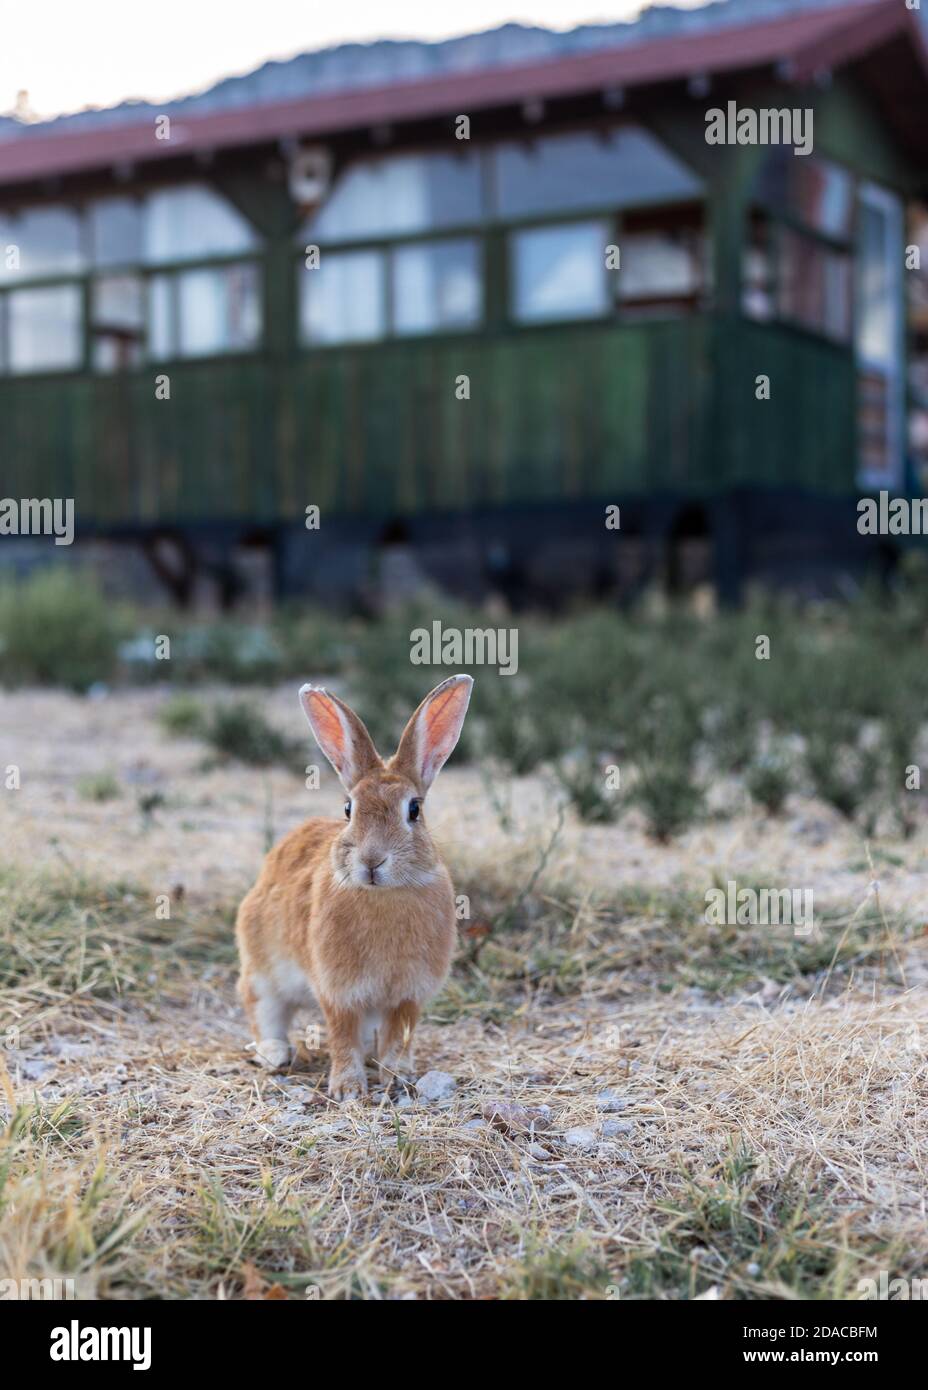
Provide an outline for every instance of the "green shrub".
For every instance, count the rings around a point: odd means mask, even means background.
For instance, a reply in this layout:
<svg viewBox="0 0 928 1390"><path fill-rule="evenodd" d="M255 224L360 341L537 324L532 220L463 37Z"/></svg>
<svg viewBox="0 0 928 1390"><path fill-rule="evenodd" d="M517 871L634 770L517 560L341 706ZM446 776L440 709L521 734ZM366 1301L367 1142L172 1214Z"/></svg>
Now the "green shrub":
<svg viewBox="0 0 928 1390"><path fill-rule="evenodd" d="M829 718L817 723L806 736L805 767L817 795L850 821L858 820L868 835L874 832L881 800L880 791L884 769L883 751L878 741L863 742L859 727L855 721L832 711Z"/></svg>
<svg viewBox="0 0 928 1390"><path fill-rule="evenodd" d="M233 759L256 766L267 766L277 763L284 764L296 770L300 745L288 739L268 723L259 709L246 700L216 706L210 713L203 727L202 736L220 757Z"/></svg>
<svg viewBox="0 0 928 1390"><path fill-rule="evenodd" d="M585 750L582 754L563 759L555 767L555 776L582 820L589 823L610 823L616 819L622 808L621 798L607 785L605 759Z"/></svg>
<svg viewBox="0 0 928 1390"><path fill-rule="evenodd" d="M157 712L157 721L167 733L180 737L196 737L203 734L207 722L206 713L201 702L188 694L178 693L170 698Z"/></svg>
<svg viewBox="0 0 928 1390"><path fill-rule="evenodd" d="M644 763L641 768L631 797L645 815L649 834L660 843L664 843L688 828L702 812L704 805L704 790L695 779L691 765L683 759L665 760Z"/></svg>
<svg viewBox="0 0 928 1390"><path fill-rule="evenodd" d="M745 783L752 800L761 806L770 816L777 816L782 812L787 797L792 789L794 776L792 766L786 755L777 751L758 756L746 770Z"/></svg>
<svg viewBox="0 0 928 1390"><path fill-rule="evenodd" d="M35 684L60 686L83 692L96 682L109 681L115 670L119 643L127 629L123 610L103 596L96 582L78 572L57 568L38 571L23 581L7 584L0 591L0 676L7 685Z"/></svg>
<svg viewBox="0 0 928 1390"><path fill-rule="evenodd" d="M120 793L120 786L117 780L112 774L106 773L85 776L78 779L77 786L78 794L84 799L100 803L116 798Z"/></svg>

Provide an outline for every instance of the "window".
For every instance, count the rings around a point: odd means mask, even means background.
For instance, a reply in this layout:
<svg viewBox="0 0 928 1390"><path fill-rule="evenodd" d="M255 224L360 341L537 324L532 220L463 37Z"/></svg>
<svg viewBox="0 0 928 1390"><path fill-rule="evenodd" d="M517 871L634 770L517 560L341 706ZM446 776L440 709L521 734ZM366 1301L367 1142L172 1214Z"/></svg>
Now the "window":
<svg viewBox="0 0 928 1390"><path fill-rule="evenodd" d="M90 205L88 212L91 258L95 266L103 267L136 265L141 262L144 231L144 204L139 200L124 197L104 199Z"/></svg>
<svg viewBox="0 0 928 1390"><path fill-rule="evenodd" d="M13 230L13 224L11 219L0 215L0 287L13 278L15 260L18 256L18 248Z"/></svg>
<svg viewBox="0 0 928 1390"><path fill-rule="evenodd" d="M605 136L587 133L546 137L530 143L509 141L498 148L494 178L498 214L505 218L606 207L640 206L701 198L704 183L646 130L635 127L622 127Z"/></svg>
<svg viewBox="0 0 928 1390"><path fill-rule="evenodd" d="M852 233L854 209L854 183L851 174L839 165L816 156L796 158L790 146L782 146L770 151L763 162L756 181L756 201L771 211L783 214L812 231L837 240L848 240Z"/></svg>
<svg viewBox="0 0 928 1390"><path fill-rule="evenodd" d="M392 295L394 332L402 335L471 328L477 324L481 315L481 286L478 243L472 239L457 239L406 246L396 249L392 257Z"/></svg>
<svg viewBox="0 0 928 1390"><path fill-rule="evenodd" d="M148 344L149 354L153 360L162 360L173 355L176 350L177 331L176 327L175 282L174 276L158 275L149 279L149 321Z"/></svg>
<svg viewBox="0 0 928 1390"><path fill-rule="evenodd" d="M658 221L653 215L628 219L620 237L621 266L618 281L618 295L622 304L637 311L664 310L671 304L684 306L697 300L704 290L706 279L706 253L705 238L698 217L693 216L669 218L665 213Z"/></svg>
<svg viewBox="0 0 928 1390"><path fill-rule="evenodd" d="M318 269L301 270L300 311L301 333L305 342L338 343L369 341L383 337L385 329L385 274L383 254L374 250L339 253L323 252Z"/></svg>
<svg viewBox="0 0 928 1390"><path fill-rule="evenodd" d="M300 340L315 345L370 341L386 337L473 330L484 319L484 242L504 244L509 262L509 312L515 322L529 323L601 316L613 312L688 307L700 294L706 277L701 204L705 182L643 127L624 124L612 130L538 136L448 153L423 153L358 160L341 171L327 200L303 224L299 231ZM628 238L625 289L606 265L606 247L617 240L617 230L605 211L672 208L672 227L656 222L636 224ZM586 212L588 221L551 221L551 212L567 215ZM308 270L305 259L307 247L319 247L319 266ZM504 223L504 239L494 231Z"/></svg>
<svg viewBox="0 0 928 1390"><path fill-rule="evenodd" d="M903 241L904 221L900 199L883 188L865 183L859 191L858 226L855 295L856 302L855 347L858 375L858 443L860 480L863 486L893 487L899 482L903 467L905 387L903 371Z"/></svg>
<svg viewBox="0 0 928 1390"><path fill-rule="evenodd" d="M784 227L780 233L779 313L782 318L840 342L846 342L850 339L851 317L851 261L848 253L833 250L809 237Z"/></svg>
<svg viewBox="0 0 928 1390"><path fill-rule="evenodd" d="M258 249L258 240L251 226L232 205L204 185L192 185L188 187L171 188L151 195L146 202L144 225L144 260L149 265L167 264L214 257L243 255Z"/></svg>
<svg viewBox="0 0 928 1390"><path fill-rule="evenodd" d="M832 162L817 158L796 159L789 148L770 151L763 163L755 189L759 205L751 213L742 268L742 308L747 316L761 320L779 319L841 344L850 343L852 331L852 237L854 222L854 180L848 172Z"/></svg>
<svg viewBox="0 0 928 1390"><path fill-rule="evenodd" d="M744 251L742 271L742 309L746 316L762 321L770 320L775 314L775 259L773 242L773 230L769 221L756 213L751 219Z"/></svg>
<svg viewBox="0 0 928 1390"><path fill-rule="evenodd" d="M336 182L331 196L301 229L300 237L306 242L326 242L385 238L474 223L484 216L480 160L476 154L464 151L458 154L402 156L350 165Z"/></svg>
<svg viewBox="0 0 928 1390"><path fill-rule="evenodd" d="M151 319L150 352L153 358L180 357L192 358L247 350L256 346L260 336L260 299L257 267L251 264L193 269L171 275L160 275L152 278L150 308Z"/></svg>
<svg viewBox="0 0 928 1390"><path fill-rule="evenodd" d="M82 219L76 211L64 206L50 205L28 210L0 222L0 288L7 290L2 321L4 346L0 352L0 371L18 373L73 370L81 366L83 355L83 323L82 290L79 284L69 283L28 286L30 282L80 274L86 266Z"/></svg>
<svg viewBox="0 0 928 1390"><path fill-rule="evenodd" d="M85 268L86 260L84 252L82 220L77 212L67 207L49 206L25 211L13 221L10 229L12 241L19 247L21 265L16 277L20 283L25 280L79 272Z"/></svg>
<svg viewBox="0 0 928 1390"><path fill-rule="evenodd" d="M0 218L0 372L68 370L83 366L85 327L93 369L106 373L139 366L145 358L192 357L247 350L261 341L260 237L234 206L207 185L200 183L163 189L141 198L114 196L95 200L79 208L55 204L31 208Z"/></svg>
<svg viewBox="0 0 928 1390"><path fill-rule="evenodd" d="M82 295L80 287L71 285L12 290L6 297L7 370L14 373L24 373L76 369L81 365L83 348L82 337Z"/></svg>
<svg viewBox="0 0 928 1390"><path fill-rule="evenodd" d="M108 373L126 369L140 364L143 356L144 312L144 287L142 279L135 275L112 275L98 278L93 282L91 310L92 364L97 371Z"/></svg>
<svg viewBox="0 0 928 1390"><path fill-rule="evenodd" d="M593 221L534 228L514 233L510 240L512 272L512 313L518 321L524 322L593 317L605 313L609 303L607 272L605 267L606 247L611 239L605 222Z"/></svg>

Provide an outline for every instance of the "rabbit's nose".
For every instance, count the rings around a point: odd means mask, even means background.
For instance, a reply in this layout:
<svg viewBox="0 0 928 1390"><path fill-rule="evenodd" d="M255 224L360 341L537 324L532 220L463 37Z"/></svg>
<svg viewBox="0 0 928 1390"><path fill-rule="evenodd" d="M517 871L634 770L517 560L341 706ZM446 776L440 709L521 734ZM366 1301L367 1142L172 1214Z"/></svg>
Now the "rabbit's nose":
<svg viewBox="0 0 928 1390"><path fill-rule="evenodd" d="M376 882L376 871L386 863L387 855L379 859L372 857L363 857L362 864L364 868L368 873L372 884Z"/></svg>

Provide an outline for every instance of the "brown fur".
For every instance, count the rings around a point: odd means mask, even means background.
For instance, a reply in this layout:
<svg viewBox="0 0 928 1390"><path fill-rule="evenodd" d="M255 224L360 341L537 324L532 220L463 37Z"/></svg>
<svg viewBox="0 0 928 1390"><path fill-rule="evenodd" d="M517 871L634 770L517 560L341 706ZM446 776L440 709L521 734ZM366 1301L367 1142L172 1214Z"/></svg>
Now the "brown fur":
<svg viewBox="0 0 928 1390"><path fill-rule="evenodd" d="M325 1015L331 1063L330 1092L339 1099L365 1090L364 1056L376 1059L383 1080L389 1081L403 1063L410 1065L410 1041L422 1006L439 989L449 969L456 938L453 887L427 830L423 808L414 822L408 817L411 797L423 802L432 780L457 741L472 686L469 677L452 677L427 696L408 724L394 758L381 761L362 722L347 706L326 692L305 686L300 695L315 735L350 794L351 820L310 819L289 834L268 854L258 880L241 904L236 930L241 962L239 989L260 1055L270 1066L285 1061L286 1031L294 1010L314 993Z"/></svg>

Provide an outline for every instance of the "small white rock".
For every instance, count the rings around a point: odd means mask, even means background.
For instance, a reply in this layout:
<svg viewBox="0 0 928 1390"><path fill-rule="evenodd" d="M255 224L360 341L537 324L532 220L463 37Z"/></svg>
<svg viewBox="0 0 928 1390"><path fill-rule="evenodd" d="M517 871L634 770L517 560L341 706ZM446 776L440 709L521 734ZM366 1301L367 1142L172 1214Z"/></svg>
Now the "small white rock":
<svg viewBox="0 0 928 1390"><path fill-rule="evenodd" d="M633 1128L633 1122L629 1120L606 1120L602 1122L601 1130L602 1138L613 1138L619 1135L628 1134L632 1132Z"/></svg>
<svg viewBox="0 0 928 1390"><path fill-rule="evenodd" d="M602 1113L618 1113L627 1108L630 1102L627 1098L620 1097L616 1092L606 1089L597 1096L596 1109Z"/></svg>
<svg viewBox="0 0 928 1390"><path fill-rule="evenodd" d="M417 1097L425 1101L433 1102L446 1099L453 1095L456 1090L456 1081L450 1074L436 1070L431 1070L420 1077L416 1084Z"/></svg>
<svg viewBox="0 0 928 1390"><path fill-rule="evenodd" d="M29 1080L42 1080L53 1067L55 1063L40 1059L24 1059L19 1064L23 1075Z"/></svg>
<svg viewBox="0 0 928 1390"><path fill-rule="evenodd" d="M597 1135L592 1129L584 1127L575 1127L566 1131L563 1136L564 1142L572 1147L586 1149L594 1147L597 1141Z"/></svg>

